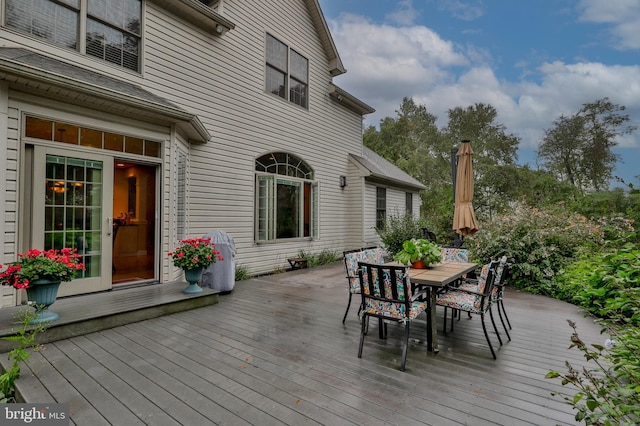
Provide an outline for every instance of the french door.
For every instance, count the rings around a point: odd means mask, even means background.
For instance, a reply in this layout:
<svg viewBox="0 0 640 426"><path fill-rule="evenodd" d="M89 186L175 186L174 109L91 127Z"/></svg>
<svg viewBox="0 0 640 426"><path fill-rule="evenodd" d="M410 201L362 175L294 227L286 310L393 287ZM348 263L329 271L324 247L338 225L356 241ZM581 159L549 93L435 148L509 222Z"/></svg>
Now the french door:
<svg viewBox="0 0 640 426"><path fill-rule="evenodd" d="M35 146L34 153L32 213L32 237L33 247L46 249L59 249L72 246L81 256L86 269L73 281L62 283L57 295L64 296L107 290L112 287L112 241L113 225L111 220L113 207L113 181L114 162L112 157L40 146Z"/></svg>

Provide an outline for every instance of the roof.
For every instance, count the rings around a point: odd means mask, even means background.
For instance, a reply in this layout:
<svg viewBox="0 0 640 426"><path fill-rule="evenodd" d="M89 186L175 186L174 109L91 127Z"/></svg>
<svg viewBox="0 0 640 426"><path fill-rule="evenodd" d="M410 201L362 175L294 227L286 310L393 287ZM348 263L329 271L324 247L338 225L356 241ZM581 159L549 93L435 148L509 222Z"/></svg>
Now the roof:
<svg viewBox="0 0 640 426"><path fill-rule="evenodd" d="M354 96L335 85L332 82L329 86L329 95L337 101L353 111L354 111L362 115L367 114L375 112L375 109L371 107L365 103L361 101Z"/></svg>
<svg viewBox="0 0 640 426"><path fill-rule="evenodd" d="M362 157L351 154L350 155L358 164L366 169L369 173L367 177L371 180L389 184L411 188L419 191L427 189L427 187L411 176L403 171L399 168L379 155L369 148L363 146L363 155Z"/></svg>
<svg viewBox="0 0 640 426"><path fill-rule="evenodd" d="M47 84L58 90L47 90L52 96L73 96L69 92L84 95L83 104L88 105L93 102L97 108L104 109L110 106L121 113L127 114L152 116L156 119L168 120L178 125L192 141L203 142L210 140L211 136L196 114L188 112L165 99L129 82L111 77L21 48L0 47L0 79L24 85L25 90L35 82Z"/></svg>

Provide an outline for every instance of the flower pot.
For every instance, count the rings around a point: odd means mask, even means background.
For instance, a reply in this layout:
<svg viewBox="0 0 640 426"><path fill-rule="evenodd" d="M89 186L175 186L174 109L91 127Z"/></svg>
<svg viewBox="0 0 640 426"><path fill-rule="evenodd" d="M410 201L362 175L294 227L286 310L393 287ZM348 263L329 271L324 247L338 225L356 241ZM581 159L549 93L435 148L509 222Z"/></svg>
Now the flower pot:
<svg viewBox="0 0 640 426"><path fill-rule="evenodd" d="M189 284L183 291L183 293L188 294L193 294L203 292L202 288L197 284L201 279L203 272L204 268L200 267L190 269L183 269L185 275L185 279Z"/></svg>
<svg viewBox="0 0 640 426"><path fill-rule="evenodd" d="M26 291L27 291L28 300L35 304L34 308L36 309L36 317L30 321L30 324L36 324L54 321L59 319L59 315L48 310L49 306L53 304L57 297L57 293L61 282L45 279L41 279L32 281Z"/></svg>
<svg viewBox="0 0 640 426"><path fill-rule="evenodd" d="M412 263L411 266L416 269L424 269L428 268L428 264L425 264L422 260L418 260L418 261Z"/></svg>

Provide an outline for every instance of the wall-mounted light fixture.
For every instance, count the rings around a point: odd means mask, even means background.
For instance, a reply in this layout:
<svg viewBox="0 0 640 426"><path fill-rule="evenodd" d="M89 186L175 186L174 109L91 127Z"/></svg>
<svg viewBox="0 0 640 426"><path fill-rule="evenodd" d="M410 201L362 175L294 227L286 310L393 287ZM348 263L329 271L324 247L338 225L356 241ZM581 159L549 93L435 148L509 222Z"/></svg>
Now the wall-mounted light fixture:
<svg viewBox="0 0 640 426"><path fill-rule="evenodd" d="M337 100L340 101L344 100L343 99L343 96L340 94L337 95Z"/></svg>
<svg viewBox="0 0 640 426"><path fill-rule="evenodd" d="M218 24L215 28L216 34L220 36L221 34L222 36L224 32L224 28L223 26Z"/></svg>
<svg viewBox="0 0 640 426"><path fill-rule="evenodd" d="M340 176L339 181L340 188L343 189L347 186L347 180L346 176Z"/></svg>

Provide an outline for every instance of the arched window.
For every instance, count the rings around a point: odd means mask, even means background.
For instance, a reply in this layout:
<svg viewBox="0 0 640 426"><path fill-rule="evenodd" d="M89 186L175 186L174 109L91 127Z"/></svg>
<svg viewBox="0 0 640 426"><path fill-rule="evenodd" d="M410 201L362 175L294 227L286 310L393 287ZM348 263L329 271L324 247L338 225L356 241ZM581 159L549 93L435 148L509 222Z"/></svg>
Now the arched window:
<svg viewBox="0 0 640 426"><path fill-rule="evenodd" d="M272 152L257 158L255 163L256 179L256 200L255 225L257 241L272 241L278 239L303 238L317 237L318 209L318 190L317 183L313 181L314 175L313 169L305 162L294 155L282 152Z"/></svg>

